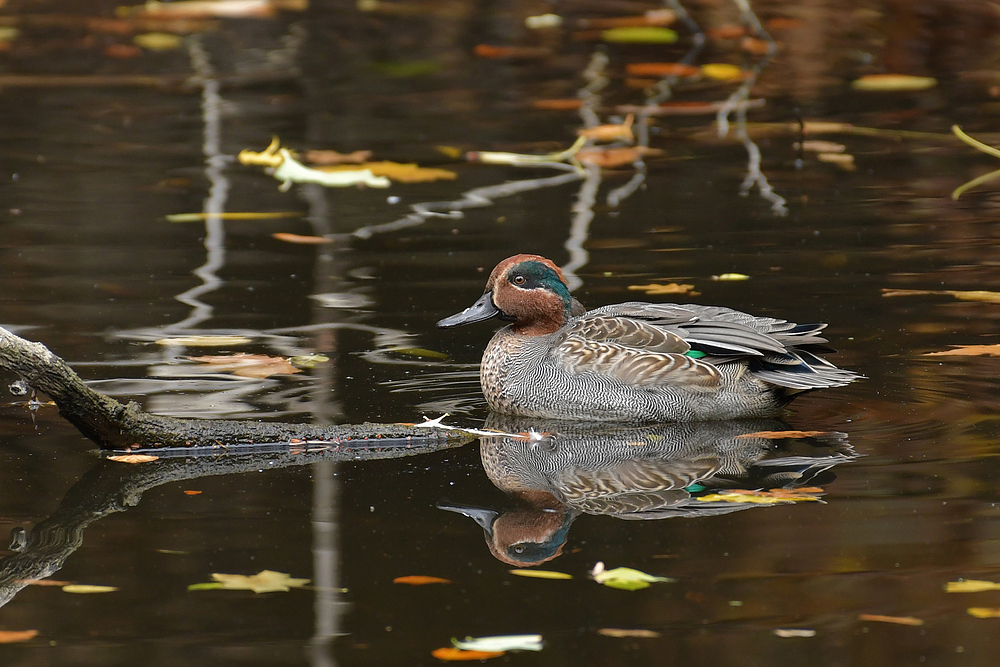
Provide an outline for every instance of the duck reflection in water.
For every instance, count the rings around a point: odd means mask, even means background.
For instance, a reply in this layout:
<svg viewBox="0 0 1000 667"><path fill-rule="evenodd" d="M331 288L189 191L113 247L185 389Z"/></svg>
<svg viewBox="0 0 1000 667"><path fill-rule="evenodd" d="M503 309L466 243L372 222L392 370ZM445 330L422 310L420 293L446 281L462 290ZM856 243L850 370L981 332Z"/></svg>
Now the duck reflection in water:
<svg viewBox="0 0 1000 667"><path fill-rule="evenodd" d="M831 467L857 456L842 432L816 432L806 437L778 420L747 420L677 423L644 427L547 421L493 414L486 427L510 434L541 434L541 437L483 436L480 444L483 467L491 482L514 500L513 508L501 510L440 502L437 507L472 517L483 529L490 552L500 561L522 567L537 565L561 555L573 521L581 514L604 515L631 520L643 520L720 515L761 505L753 503L698 499L726 489L792 489L828 483L835 478Z"/></svg>

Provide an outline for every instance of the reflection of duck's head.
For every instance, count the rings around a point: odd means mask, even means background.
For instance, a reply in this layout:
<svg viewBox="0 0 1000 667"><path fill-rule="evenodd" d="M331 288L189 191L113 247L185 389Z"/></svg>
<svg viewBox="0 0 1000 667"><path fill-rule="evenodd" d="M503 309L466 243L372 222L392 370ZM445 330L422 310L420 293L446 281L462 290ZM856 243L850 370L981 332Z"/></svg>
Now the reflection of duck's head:
<svg viewBox="0 0 1000 667"><path fill-rule="evenodd" d="M537 565L560 556L575 515L549 496L552 502L537 505L525 503L514 509L500 513L492 509L460 505L438 504L439 508L458 513L471 518L483 528L487 545L494 557L505 563L520 567Z"/></svg>

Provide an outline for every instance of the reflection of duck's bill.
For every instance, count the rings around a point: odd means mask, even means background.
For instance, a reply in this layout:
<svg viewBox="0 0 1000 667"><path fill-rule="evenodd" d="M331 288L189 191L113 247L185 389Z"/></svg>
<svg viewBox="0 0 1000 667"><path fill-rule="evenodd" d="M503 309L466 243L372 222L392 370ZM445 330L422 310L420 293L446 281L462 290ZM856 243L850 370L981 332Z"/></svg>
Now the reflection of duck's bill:
<svg viewBox="0 0 1000 667"><path fill-rule="evenodd" d="M461 312L441 320L437 324L437 328L448 328L483 321L495 317L503 315L502 311L494 304L492 297L492 292L488 291L471 306Z"/></svg>
<svg viewBox="0 0 1000 667"><path fill-rule="evenodd" d="M492 536L492 526L498 515L498 512L487 508L441 502L437 504L437 508L461 514L472 519L483 528L487 535Z"/></svg>

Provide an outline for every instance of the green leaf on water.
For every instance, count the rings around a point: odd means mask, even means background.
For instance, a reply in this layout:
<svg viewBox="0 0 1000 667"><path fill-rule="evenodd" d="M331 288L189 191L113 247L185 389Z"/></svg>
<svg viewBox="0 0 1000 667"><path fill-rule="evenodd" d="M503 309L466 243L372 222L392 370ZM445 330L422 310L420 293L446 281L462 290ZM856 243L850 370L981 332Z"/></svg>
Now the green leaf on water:
<svg viewBox="0 0 1000 667"><path fill-rule="evenodd" d="M633 591L648 588L652 583L661 582L672 582L677 581L671 578L654 576L632 568L620 567L609 570L605 570L603 562L598 562L590 573L595 582L614 588Z"/></svg>
<svg viewBox="0 0 1000 667"><path fill-rule="evenodd" d="M509 573L519 576L531 578L564 580L573 579L572 575L565 573L553 571L520 569L511 569Z"/></svg>
<svg viewBox="0 0 1000 667"><path fill-rule="evenodd" d="M301 368L311 368L329 361L329 357L322 354L312 354L308 355L300 355L291 357L289 361L294 365Z"/></svg>
<svg viewBox="0 0 1000 667"><path fill-rule="evenodd" d="M601 32L602 41L618 43L672 44L678 40L678 33L670 29L652 26L629 26L608 29Z"/></svg>
<svg viewBox="0 0 1000 667"><path fill-rule="evenodd" d="M224 585L220 582L206 582L204 583L198 583L189 585L186 590L190 591L211 590L222 589Z"/></svg>

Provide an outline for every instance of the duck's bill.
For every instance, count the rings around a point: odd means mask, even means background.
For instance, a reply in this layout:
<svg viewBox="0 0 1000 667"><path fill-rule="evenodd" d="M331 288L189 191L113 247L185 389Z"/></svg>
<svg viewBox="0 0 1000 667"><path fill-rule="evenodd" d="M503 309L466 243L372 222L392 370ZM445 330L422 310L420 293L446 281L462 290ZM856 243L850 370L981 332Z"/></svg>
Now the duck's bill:
<svg viewBox="0 0 1000 667"><path fill-rule="evenodd" d="M473 519L487 534L492 535L492 525L498 515L496 511L486 508L443 502L439 502L436 508L457 513Z"/></svg>
<svg viewBox="0 0 1000 667"><path fill-rule="evenodd" d="M485 292L481 298L468 308L459 313L443 319L436 323L438 328L449 328L482 321L490 319L502 315L502 311L494 305L491 292Z"/></svg>

